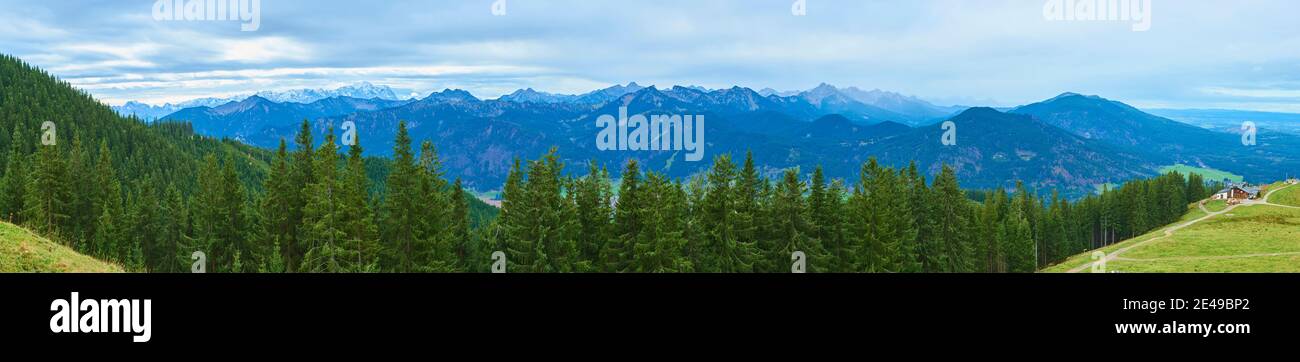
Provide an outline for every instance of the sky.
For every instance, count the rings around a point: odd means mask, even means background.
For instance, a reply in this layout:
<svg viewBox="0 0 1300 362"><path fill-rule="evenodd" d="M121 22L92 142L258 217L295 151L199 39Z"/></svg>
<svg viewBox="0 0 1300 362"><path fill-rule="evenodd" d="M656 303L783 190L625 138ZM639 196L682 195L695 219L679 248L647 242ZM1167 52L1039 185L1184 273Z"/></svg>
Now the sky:
<svg viewBox="0 0 1300 362"><path fill-rule="evenodd" d="M1092 3L1099 0L918 0L914 1L814 0L495 0L389 1L259 0L256 22L171 19L155 15L155 0L86 0L52 1L0 0L0 52L17 56L114 105L133 99L151 104L296 88L331 88L363 81L392 86L406 94L420 96L445 88L464 89L484 99L526 88L559 93L579 93L633 81L642 85L808 89L821 83L898 92L945 105L1009 106L1034 102L1065 92L1093 94L1148 108L1220 108L1300 112L1300 2L1289 0L1150 0L1148 30L1136 31L1139 20L1084 21L1047 11L1051 1ZM1125 4L1140 0L1100 0Z"/></svg>

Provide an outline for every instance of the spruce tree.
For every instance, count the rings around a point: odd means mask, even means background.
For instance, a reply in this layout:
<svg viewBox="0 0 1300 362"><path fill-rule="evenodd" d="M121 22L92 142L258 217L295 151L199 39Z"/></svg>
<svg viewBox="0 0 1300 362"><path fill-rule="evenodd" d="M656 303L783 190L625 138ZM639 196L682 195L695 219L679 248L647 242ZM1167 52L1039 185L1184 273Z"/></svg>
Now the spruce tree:
<svg viewBox="0 0 1300 362"><path fill-rule="evenodd" d="M95 226L97 216L94 212L94 201L95 177L89 161L89 156L83 144L80 134L73 136L72 149L68 156L68 167L71 202L69 206L70 230L67 236L74 242L76 251L86 251Z"/></svg>
<svg viewBox="0 0 1300 362"><path fill-rule="evenodd" d="M610 242L613 237L612 228L613 209L612 202L612 185L607 171L598 167L594 161L589 163L588 174L576 182L574 201L576 205L579 231L577 235L582 254L582 260L600 261L600 253L606 243ZM596 268L600 270L603 266L597 263Z"/></svg>
<svg viewBox="0 0 1300 362"><path fill-rule="evenodd" d="M628 161L623 172L615 207L613 224L614 234L601 250L599 264L604 272L623 272L630 271L636 255L634 250L637 236L641 233L645 223L642 190L642 178L638 161L634 159Z"/></svg>
<svg viewBox="0 0 1300 362"><path fill-rule="evenodd" d="M100 188L96 192L95 212L99 214L93 234L93 240L92 247L88 249L99 257L120 262L126 258L124 241L126 234L124 217L125 213L122 195L121 185L112 170L106 144L101 144L101 152L96 167L97 184Z"/></svg>
<svg viewBox="0 0 1300 362"><path fill-rule="evenodd" d="M741 171L737 179L734 189L734 219L736 240L756 246L760 237L761 209L759 203L759 191L762 186L761 183L765 183L759 175L754 163L752 151L747 151L745 160Z"/></svg>
<svg viewBox="0 0 1300 362"><path fill-rule="evenodd" d="M448 226L451 242L456 259L456 264L466 271L473 271L478 260L472 258L475 252L472 245L467 196L463 187L461 179L457 178L452 186L451 207L449 215Z"/></svg>
<svg viewBox="0 0 1300 362"><path fill-rule="evenodd" d="M910 164L907 172L911 181L910 191L907 195L914 222L913 227L916 231L916 238L915 256L917 264L917 272L936 272L943 269L942 265L946 264L945 256L940 245L936 242L934 214L935 206L933 196L928 187L926 177L919 172L914 161Z"/></svg>
<svg viewBox="0 0 1300 362"><path fill-rule="evenodd" d="M417 192L419 203L410 211L419 215L415 231L416 249L416 264L421 271L432 272L456 272L460 269L448 228L449 196L446 180L442 176L441 163L435 147L431 142L425 141L421 145L417 176Z"/></svg>
<svg viewBox="0 0 1300 362"><path fill-rule="evenodd" d="M1007 217L1001 228L1001 243L1007 246L1007 271L1015 273L1026 273L1035 271L1036 265L1034 250L1034 243L1028 221L1022 214L1020 210L1015 210L1012 215Z"/></svg>
<svg viewBox="0 0 1300 362"><path fill-rule="evenodd" d="M380 251L378 240L378 231L368 198L370 183L367 173L363 150L358 141L350 146L339 197L340 203L339 221L344 234L344 247L357 253L355 259L347 261L352 271L377 271Z"/></svg>
<svg viewBox="0 0 1300 362"><path fill-rule="evenodd" d="M384 266L387 270L398 272L414 272L420 268L419 261L415 259L419 241L417 231L421 216L417 203L423 198L420 194L420 172L411 148L411 140L404 121L399 123L398 130L394 145L394 154L386 184L385 198L381 211L381 239L385 241L386 256Z"/></svg>
<svg viewBox="0 0 1300 362"><path fill-rule="evenodd" d="M724 154L716 157L707 177L708 189L704 199L702 223L705 259L699 267L701 271L715 273L751 272L756 270L755 262L759 259L755 245L738 239L734 217L735 197L733 190L735 178L735 167L729 156Z"/></svg>
<svg viewBox="0 0 1300 362"><path fill-rule="evenodd" d="M490 254L500 251L506 254L507 271L527 271L533 264L534 249L528 234L529 227L527 197L524 191L524 172L521 166L521 160L515 159L502 191L502 205L497 221L498 226L494 234L495 241L490 246L490 250L484 250Z"/></svg>
<svg viewBox="0 0 1300 362"><path fill-rule="evenodd" d="M0 219L13 223L22 223L21 215L24 210L24 197L29 169L24 161L27 159L22 146L26 141L19 125L15 123L12 134L10 148L8 152L4 175L0 180Z"/></svg>
<svg viewBox="0 0 1300 362"><path fill-rule="evenodd" d="M323 144L315 153L314 167L312 172L315 182L311 183L304 194L307 199L307 204L303 211L303 225L300 234L300 245L308 250L304 257L300 270L308 272L328 272L335 273L347 271L343 265L350 260L356 260L347 255L347 251L342 246L345 236L340 223L340 191L338 173L339 156L332 128L326 136Z"/></svg>
<svg viewBox="0 0 1300 362"><path fill-rule="evenodd" d="M830 260L828 272L847 273L855 271L856 267L853 262L857 252L848 235L846 217L847 208L846 201L848 192L847 187L842 180L836 179L830 184L820 202L819 211L814 211L814 219L818 224L819 239L826 250Z"/></svg>
<svg viewBox="0 0 1300 362"><path fill-rule="evenodd" d="M634 258L631 263L630 271L644 273L672 273L689 272L693 270L693 265L684 254L687 242L684 236L683 229L686 216L686 206L685 193L675 184L663 175L651 172L647 175L640 194L642 198L639 204L644 222L642 232L637 235L633 249Z"/></svg>
<svg viewBox="0 0 1300 362"><path fill-rule="evenodd" d="M154 272L175 273L187 271L184 263L178 261L186 249L185 243L188 239L187 230L187 209L180 193L173 183L168 185L161 202L159 233L159 245L151 251L149 259L156 260L151 267Z"/></svg>
<svg viewBox="0 0 1300 362"><path fill-rule="evenodd" d="M799 169L787 169L782 180L777 186L773 201L773 238L776 248L767 251L770 264L780 269L769 270L773 272L789 272L792 258L794 252L803 252L806 258L805 265L810 273L825 271L829 266L819 241L810 237L810 225L808 219L808 212L804 201L805 185L799 178Z"/></svg>
<svg viewBox="0 0 1300 362"><path fill-rule="evenodd" d="M291 221L294 213L293 195L300 192L292 189L289 159L286 142L282 139L271 166L270 171L264 185L265 195L261 200L262 218L262 234L264 239L261 246L265 251L260 259L263 265L276 265L283 266L296 260L294 255L289 254L289 250L282 247L291 245L294 241L296 228ZM296 270L296 268L285 268L289 270ZM276 253L271 253L273 248Z"/></svg>
<svg viewBox="0 0 1300 362"><path fill-rule="evenodd" d="M158 247L160 235L159 210L160 206L157 195L154 190L152 177L148 177L137 182L135 188L136 192L131 202L126 218L128 237L123 240L126 245L125 253L128 257L128 264L135 264L136 270L150 271L159 261L151 257L152 252Z"/></svg>
<svg viewBox="0 0 1300 362"><path fill-rule="evenodd" d="M969 204L958 184L954 171L945 164L940 173L936 178L932 186L936 208L935 217L935 240L942 246L948 263L942 271L947 272L972 272L971 249L968 242L970 232L969 221Z"/></svg>
<svg viewBox="0 0 1300 362"><path fill-rule="evenodd" d="M255 263L248 263L235 269L234 260L235 255L251 255L255 248L248 236L248 202L246 192L235 168L236 158L229 155L222 168L220 184L221 215L220 236L221 244L214 246L224 258L220 259L228 271L238 273L255 271Z"/></svg>
<svg viewBox="0 0 1300 362"><path fill-rule="evenodd" d="M308 201L308 197L305 193L307 187L315 182L314 169L315 153L310 121L304 120L295 139L295 145L296 149L293 153L290 168L290 176L285 188L288 192L287 199L290 205L287 223L291 229L287 240L282 241L282 247L286 256L285 265L289 272L294 272L301 263L302 257L307 250L305 246L300 245L299 236L303 227L303 212Z"/></svg>
<svg viewBox="0 0 1300 362"><path fill-rule="evenodd" d="M880 219L884 205L877 204L883 197L875 195L878 191L879 177L884 173L874 157L868 160L862 167L858 181L848 202L849 216L849 230L858 253L854 262L860 272L881 272L888 271L890 260L888 247L877 229L881 223Z"/></svg>
<svg viewBox="0 0 1300 362"><path fill-rule="evenodd" d="M59 240L63 237L70 218L71 192L66 163L57 146L53 145L42 145L37 150L25 192L24 204L26 211L23 217L32 229Z"/></svg>

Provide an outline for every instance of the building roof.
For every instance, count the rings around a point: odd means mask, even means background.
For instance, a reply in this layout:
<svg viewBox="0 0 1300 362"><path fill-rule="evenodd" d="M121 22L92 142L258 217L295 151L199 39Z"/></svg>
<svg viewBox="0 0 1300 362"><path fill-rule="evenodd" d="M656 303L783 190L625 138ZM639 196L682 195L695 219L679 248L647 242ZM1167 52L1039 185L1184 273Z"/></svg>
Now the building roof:
<svg viewBox="0 0 1300 362"><path fill-rule="evenodd" d="M1217 192L1216 194L1228 194L1231 190L1236 189L1240 190L1250 195L1257 195L1261 193L1261 188L1256 186L1249 186L1245 187L1237 186L1230 186Z"/></svg>

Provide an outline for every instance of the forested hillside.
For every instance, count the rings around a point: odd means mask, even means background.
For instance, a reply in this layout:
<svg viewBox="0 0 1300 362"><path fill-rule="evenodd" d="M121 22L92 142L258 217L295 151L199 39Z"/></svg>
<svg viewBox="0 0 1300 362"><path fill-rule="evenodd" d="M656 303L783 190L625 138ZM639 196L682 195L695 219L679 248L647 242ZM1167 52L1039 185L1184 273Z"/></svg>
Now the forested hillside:
<svg viewBox="0 0 1300 362"><path fill-rule="evenodd" d="M321 152L312 153L310 135L304 141L307 145L290 156L237 143L198 136L184 123L149 124L119 116L87 94L15 58L2 55L0 62L0 137L0 159L4 162L0 179L0 218L22 225L82 253L118 263L133 271L176 272L190 270L192 252L204 251L210 272L300 270L307 255L327 255L329 246L346 242L332 229L315 230L310 222L334 222L337 214L375 215L353 209L335 208L335 183L342 184L344 168L353 176L348 185L362 188L346 190L354 207L377 210L390 166L386 160L331 160ZM458 196L461 202L420 203L420 211L453 212L452 204L463 205L466 224L487 222L496 211L445 183L438 189L425 189L425 195ZM302 212L318 197L327 199L328 212ZM363 259L379 259L380 246L362 250ZM314 270L344 270L344 262L314 268ZM337 175L338 179L317 179L316 174ZM321 195L309 194L313 188L324 191ZM373 261L347 264L376 265Z"/></svg>
<svg viewBox="0 0 1300 362"><path fill-rule="evenodd" d="M1210 190L1199 176L1174 173L1148 180L1137 180L1076 202L1026 189L973 192L961 189L954 169L944 166L931 183L915 165L898 170L868 159L854 180L829 179L822 171L791 168L770 179L757 169L750 154L739 167L728 154L719 154L708 171L683 179L645 171L635 160L626 164L616 187L608 170L592 164L584 177L567 176L556 150L528 162L515 160L504 185L501 213L466 195L459 182L444 178L440 154L431 142L412 139L405 122L398 122L390 159L366 159L360 145L340 146L332 130L318 141L309 122L302 122L297 137L270 151L194 135L186 123L149 124L121 118L91 97L14 58L0 60L0 116L11 133L0 137L4 167L0 182L0 214L86 254L121 264L131 271L187 272L194 251L205 253L208 272L484 272L490 270L493 252L504 251L510 272L789 272L794 252L805 254L809 272L1029 272L1078 252L1143 233L1180 218L1189 203L1204 198ZM41 126L53 121L55 133Z"/></svg>

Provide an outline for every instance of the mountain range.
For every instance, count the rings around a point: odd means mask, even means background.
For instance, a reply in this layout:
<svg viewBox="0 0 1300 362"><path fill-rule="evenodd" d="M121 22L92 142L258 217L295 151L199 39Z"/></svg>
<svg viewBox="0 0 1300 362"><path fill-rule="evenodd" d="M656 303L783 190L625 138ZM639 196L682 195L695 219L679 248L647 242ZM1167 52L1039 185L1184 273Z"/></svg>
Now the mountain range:
<svg viewBox="0 0 1300 362"><path fill-rule="evenodd" d="M310 103L329 98L342 97L365 99L399 100L394 90L388 86L380 85L374 85L368 82L360 82L355 84L333 89L298 89L282 91L263 91L255 93L223 98L201 98L173 104L152 105L130 100L123 105L111 107L119 114L123 116L134 116L146 120L154 120L188 108L203 107L215 108L233 102L239 102L252 97L260 97L274 102L285 103Z"/></svg>
<svg viewBox="0 0 1300 362"><path fill-rule="evenodd" d="M936 175L944 164L954 167L963 184L978 188L1007 188L1019 180L1039 189L1057 189L1072 197L1092 192L1096 185L1156 174L1160 167L1179 163L1228 171L1254 179L1268 179L1300 169L1300 163L1288 155L1300 150L1300 137L1276 132L1260 132L1257 146L1243 146L1240 135L1209 130L1154 115L1103 97L1067 93L1039 102L1009 109L943 107L892 92L839 88L826 84L801 92L756 91L742 87L715 90L678 86L666 89L629 83L578 95L562 95L523 89L497 99L482 100L463 90L445 90L417 100L333 97L306 103L278 102L258 95L215 107L194 107L163 117L164 121L191 121L197 133L231 138L261 147L275 148L281 139L291 139L303 120L310 120L318 138L330 128L353 121L367 155L389 156L398 122L406 120L413 139L433 141L449 174L482 191L500 188L515 158L532 159L555 147L571 172L580 172L590 160L617 174L628 159L637 159L645 168L675 177L689 177L707 169L711 162L685 162L680 151L597 151L595 137L600 131L595 121L600 115L618 115L624 107L631 114L704 116L706 158L731 153L737 161L750 151L763 172L772 176L784 168L799 167L806 173L821 165L829 176L854 181L863 162L874 156L883 164L904 167L913 162L927 175ZM945 120L956 126L956 145L941 144Z"/></svg>

